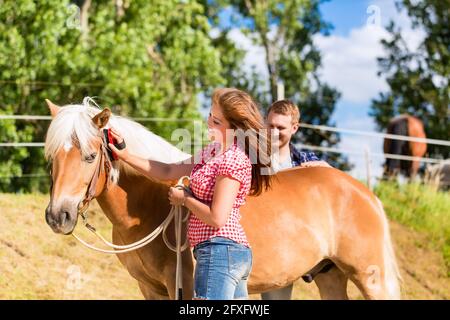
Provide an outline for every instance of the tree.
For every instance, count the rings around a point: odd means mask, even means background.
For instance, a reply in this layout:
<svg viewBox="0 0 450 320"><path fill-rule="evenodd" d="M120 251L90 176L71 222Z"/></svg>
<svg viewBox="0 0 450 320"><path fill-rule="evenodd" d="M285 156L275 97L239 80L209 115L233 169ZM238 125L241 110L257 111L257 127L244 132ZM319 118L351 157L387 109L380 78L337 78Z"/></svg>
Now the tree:
<svg viewBox="0 0 450 320"><path fill-rule="evenodd" d="M396 3L398 11L405 10L411 19L413 29L424 31L425 37L416 51L411 50L403 37L401 28L391 21L387 28L391 38L382 40L387 55L378 59L380 70L378 74L385 76L390 89L388 92L380 93L378 98L372 101L371 112L380 130L386 128L389 121L394 116L405 113L416 116L424 122L426 134L430 138L447 140L449 135L448 126L450 118L449 100L450 96L449 82L450 74L450 38L448 1L434 0L413 1L409 0L403 0ZM450 150L446 147L434 145L428 145L428 153L430 157L441 158L449 158Z"/></svg>
<svg viewBox="0 0 450 320"><path fill-rule="evenodd" d="M284 83L286 96L300 107L303 122L335 126L331 121L331 117L340 94L333 88L322 82L318 75L318 70L321 65L321 56L313 41L313 36L318 33L328 34L331 26L322 20L319 8L320 0L224 0L208 1L203 1L213 27L220 31L214 42L217 48L223 53L221 58L227 84L249 91L265 108L277 98L277 85L279 81ZM236 28L249 37L255 46L263 47L265 54L265 63L269 79L263 79L254 69L250 72L245 72L242 67L244 54L228 36L231 30ZM300 130L296 141L329 147L336 145L340 140L339 133L321 132L309 130ZM350 168L346 158L332 154L327 158L333 165L345 170ZM233 23L224 27L220 25L220 12L225 8L231 12Z"/></svg>
<svg viewBox="0 0 450 320"><path fill-rule="evenodd" d="M212 44L209 35L210 26L201 5L195 1L137 0L131 1L79 0L72 3L67 0L17 1L0 1L0 97L2 113L49 115L44 99L49 98L59 104L79 103L84 96L96 96L100 106L110 106L116 114L144 117L167 117L179 119L200 119L197 104L197 95L204 90L222 83L221 66L217 49ZM0 175L47 174L42 148L0 148ZM49 122L0 121L0 131L3 142L43 141ZM48 185L37 179L9 179L1 178L0 191L26 191L35 190L48 191ZM192 130L193 125L189 122L145 122L147 126L157 134L169 139L173 129L183 126Z"/></svg>

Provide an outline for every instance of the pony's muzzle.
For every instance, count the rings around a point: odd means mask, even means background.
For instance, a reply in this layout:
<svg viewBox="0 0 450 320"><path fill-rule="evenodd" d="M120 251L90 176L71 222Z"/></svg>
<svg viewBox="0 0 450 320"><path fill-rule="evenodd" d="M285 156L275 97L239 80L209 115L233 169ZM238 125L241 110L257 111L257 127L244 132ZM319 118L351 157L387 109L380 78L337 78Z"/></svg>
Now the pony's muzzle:
<svg viewBox="0 0 450 320"><path fill-rule="evenodd" d="M66 235L72 233L75 227L77 220L77 213L76 206L69 206L65 205L59 206L55 208L50 203L45 211L45 217L47 223L55 233L61 233Z"/></svg>

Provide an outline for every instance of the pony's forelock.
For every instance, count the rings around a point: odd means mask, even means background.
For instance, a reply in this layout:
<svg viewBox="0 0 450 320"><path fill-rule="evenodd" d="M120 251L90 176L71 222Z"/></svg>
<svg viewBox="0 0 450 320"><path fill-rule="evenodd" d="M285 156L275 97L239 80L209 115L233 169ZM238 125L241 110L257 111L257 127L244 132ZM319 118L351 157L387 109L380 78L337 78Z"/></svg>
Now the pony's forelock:
<svg viewBox="0 0 450 320"><path fill-rule="evenodd" d="M88 99L85 98L82 105L69 105L62 107L51 123L47 132L45 144L45 157L48 159L52 159L61 148L70 144L80 148L82 155L88 155L92 150L92 142L100 137L98 127L97 129L91 119L99 112L99 108L91 106Z"/></svg>

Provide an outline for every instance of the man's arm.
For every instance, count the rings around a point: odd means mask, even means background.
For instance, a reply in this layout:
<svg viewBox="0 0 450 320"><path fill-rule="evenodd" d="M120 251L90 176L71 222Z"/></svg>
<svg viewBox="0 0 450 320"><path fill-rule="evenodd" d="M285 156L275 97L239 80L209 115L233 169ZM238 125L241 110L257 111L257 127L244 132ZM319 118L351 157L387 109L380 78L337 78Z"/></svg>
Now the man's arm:
<svg viewBox="0 0 450 320"><path fill-rule="evenodd" d="M325 161L321 160L318 161L311 161L305 162L300 164L300 167L333 167Z"/></svg>
<svg viewBox="0 0 450 320"><path fill-rule="evenodd" d="M292 153L295 159L295 162L298 163L298 166L303 167L332 167L327 162L320 159L314 152L310 151L306 152L302 152L298 150L292 144L291 149L293 151Z"/></svg>

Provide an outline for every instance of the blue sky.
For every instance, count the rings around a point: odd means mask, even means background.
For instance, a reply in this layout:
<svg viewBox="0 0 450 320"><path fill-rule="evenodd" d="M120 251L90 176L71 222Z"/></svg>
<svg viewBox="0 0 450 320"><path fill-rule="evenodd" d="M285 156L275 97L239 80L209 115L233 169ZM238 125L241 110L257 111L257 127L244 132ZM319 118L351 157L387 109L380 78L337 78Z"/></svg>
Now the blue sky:
<svg viewBox="0 0 450 320"><path fill-rule="evenodd" d="M324 20L332 24L333 28L329 36L315 35L314 40L322 55L322 68L318 71L322 80L334 87L343 95L337 104L333 117L337 127L365 131L376 131L376 127L372 118L368 115L372 99L376 98L380 92L387 91L388 87L384 79L377 76L378 67L376 58L385 55L379 40L389 37L384 27L392 18L404 31L403 35L412 48L416 47L422 36L420 32L411 29L409 19L405 13L397 13L394 0L332 0L321 4L320 9ZM265 54L263 49L254 45L250 40L237 29L230 31L229 37L248 52L243 67L250 69L252 65L256 67L262 78L267 78L267 69L265 65ZM382 139L346 134L342 134L339 148L361 152L368 148L372 154L382 153ZM358 178L364 178L366 173L364 156L354 155L349 155L349 159L356 167L351 173ZM376 176L381 176L383 157L372 157L372 173ZM226 11L221 15L223 26L233 26L229 18L231 13Z"/></svg>
<svg viewBox="0 0 450 320"><path fill-rule="evenodd" d="M367 20L366 11L371 1L363 0L330 0L319 6L325 20L332 23L335 27L332 34L346 35L353 28L363 25ZM240 24L251 23L251 22L243 20L235 21L231 21L230 16L231 18L232 9L226 8L219 13L220 21L220 27L223 28L234 27Z"/></svg>
<svg viewBox="0 0 450 320"><path fill-rule="evenodd" d="M334 25L334 29L331 33L346 37L352 29L362 26L366 23L368 15L366 12L372 1L358 0L331 0L321 5L320 9L325 21L330 22Z"/></svg>

